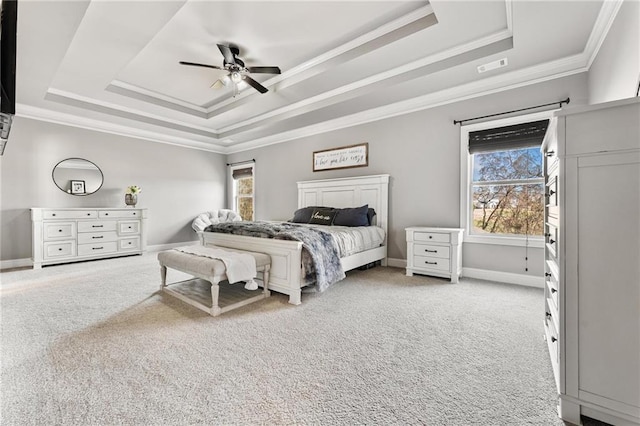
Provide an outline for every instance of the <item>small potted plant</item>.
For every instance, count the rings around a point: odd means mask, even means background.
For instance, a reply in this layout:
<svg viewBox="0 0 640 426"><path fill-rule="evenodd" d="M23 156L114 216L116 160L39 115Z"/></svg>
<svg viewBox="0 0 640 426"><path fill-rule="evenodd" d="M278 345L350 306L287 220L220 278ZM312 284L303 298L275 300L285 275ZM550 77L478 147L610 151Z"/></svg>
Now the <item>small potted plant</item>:
<svg viewBox="0 0 640 426"><path fill-rule="evenodd" d="M139 186L135 185L130 185L132 186L127 187L125 194L125 203L127 206L131 206L135 207L137 203L137 197L140 192L141 194L141 189Z"/></svg>

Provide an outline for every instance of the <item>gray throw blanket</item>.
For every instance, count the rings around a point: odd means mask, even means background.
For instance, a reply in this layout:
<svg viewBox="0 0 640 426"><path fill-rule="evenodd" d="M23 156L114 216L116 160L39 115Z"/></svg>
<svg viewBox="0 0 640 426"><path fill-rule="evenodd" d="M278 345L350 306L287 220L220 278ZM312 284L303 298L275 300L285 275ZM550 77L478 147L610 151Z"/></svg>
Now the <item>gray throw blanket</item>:
<svg viewBox="0 0 640 426"><path fill-rule="evenodd" d="M328 233L321 230L287 222L265 222L261 221L249 222L244 222L216 223L205 228L204 232L214 232L256 237L299 241L303 243L303 263L306 276L304 278L305 282L315 282L317 292L325 291L330 285L343 279L345 275L340 262L339 253L332 236Z"/></svg>

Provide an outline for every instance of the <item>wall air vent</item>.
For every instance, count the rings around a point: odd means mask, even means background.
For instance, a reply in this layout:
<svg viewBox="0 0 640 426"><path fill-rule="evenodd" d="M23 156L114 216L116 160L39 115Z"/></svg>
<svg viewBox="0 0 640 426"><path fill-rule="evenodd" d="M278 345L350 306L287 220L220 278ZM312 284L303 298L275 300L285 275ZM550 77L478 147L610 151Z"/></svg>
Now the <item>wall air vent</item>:
<svg viewBox="0 0 640 426"><path fill-rule="evenodd" d="M478 73L482 73L495 69L503 67L508 65L508 63L507 58L502 58L502 59L489 63L481 65L477 67Z"/></svg>

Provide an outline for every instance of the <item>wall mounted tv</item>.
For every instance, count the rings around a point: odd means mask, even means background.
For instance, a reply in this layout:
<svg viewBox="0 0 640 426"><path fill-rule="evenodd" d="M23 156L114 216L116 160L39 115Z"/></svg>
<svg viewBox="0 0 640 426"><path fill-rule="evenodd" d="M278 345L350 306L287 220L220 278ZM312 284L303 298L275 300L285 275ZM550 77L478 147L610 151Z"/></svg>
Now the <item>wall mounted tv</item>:
<svg viewBox="0 0 640 426"><path fill-rule="evenodd" d="M0 12L0 92L1 96L0 101L0 155L2 155L7 142L13 117L15 113L16 71L16 50L17 28L17 0L2 0Z"/></svg>

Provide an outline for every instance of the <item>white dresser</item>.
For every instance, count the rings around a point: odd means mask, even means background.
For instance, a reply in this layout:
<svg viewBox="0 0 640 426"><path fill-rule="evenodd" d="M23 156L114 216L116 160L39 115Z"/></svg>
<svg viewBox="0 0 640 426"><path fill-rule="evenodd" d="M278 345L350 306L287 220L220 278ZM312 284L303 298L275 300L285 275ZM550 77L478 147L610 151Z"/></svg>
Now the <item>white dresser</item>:
<svg viewBox="0 0 640 426"><path fill-rule="evenodd" d="M585 415L615 425L640 425L640 98L584 107L568 108L558 113L551 122L542 148L545 155L546 203L545 213L546 235L545 260L545 332L559 395L559 415L566 421L580 425L580 416Z"/></svg>
<svg viewBox="0 0 640 426"><path fill-rule="evenodd" d="M32 228L32 257L34 270L46 265L135 254L140 254L146 250L146 229L147 209L105 208L31 208Z"/></svg>
<svg viewBox="0 0 640 426"><path fill-rule="evenodd" d="M414 273L449 278L452 283L457 283L462 271L462 253L463 229L457 228L416 227L406 227L407 255L406 275L412 277Z"/></svg>

